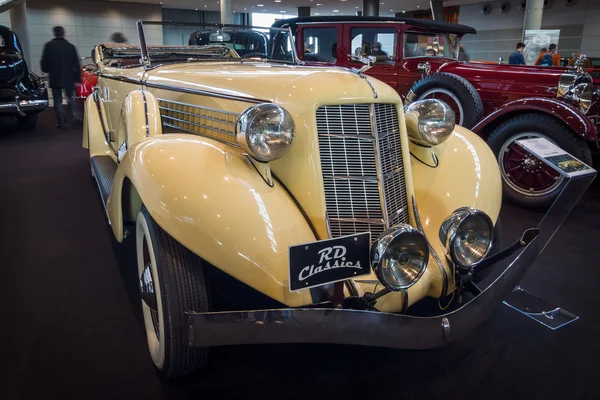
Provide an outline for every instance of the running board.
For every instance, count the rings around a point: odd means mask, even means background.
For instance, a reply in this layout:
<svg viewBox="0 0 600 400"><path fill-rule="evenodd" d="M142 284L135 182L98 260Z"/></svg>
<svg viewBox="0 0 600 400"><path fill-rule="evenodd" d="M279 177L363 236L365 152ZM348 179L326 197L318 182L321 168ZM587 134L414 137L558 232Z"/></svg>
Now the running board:
<svg viewBox="0 0 600 400"><path fill-rule="evenodd" d="M117 165L110 156L95 156L91 158L91 165L92 171L97 183L101 198L106 209L107 202L112 190L114 182L114 178L117 170Z"/></svg>

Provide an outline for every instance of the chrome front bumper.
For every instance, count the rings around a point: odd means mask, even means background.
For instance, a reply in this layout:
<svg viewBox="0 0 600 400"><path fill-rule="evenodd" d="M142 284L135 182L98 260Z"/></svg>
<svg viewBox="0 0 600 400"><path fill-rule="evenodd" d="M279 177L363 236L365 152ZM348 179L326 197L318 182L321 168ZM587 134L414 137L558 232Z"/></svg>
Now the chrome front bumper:
<svg viewBox="0 0 600 400"><path fill-rule="evenodd" d="M47 108L49 103L48 100L22 100L16 99L15 101L9 102L0 103L0 114L10 113L23 114L27 112L33 112L42 111Z"/></svg>
<svg viewBox="0 0 600 400"><path fill-rule="evenodd" d="M490 316L493 311L521 280L539 253L538 230L532 229L525 232L521 241L524 247L517 257L495 281L472 300L455 311L431 317L417 317L382 312L328 308L271 309L265 310L207 313L188 313L189 337L189 345L201 347L240 344L293 343L331 343L374 346L407 349L424 349L442 346L469 332Z"/></svg>
<svg viewBox="0 0 600 400"><path fill-rule="evenodd" d="M567 179L562 191L537 227L526 231L517 243L505 251L514 255L515 249L518 254L495 281L468 302L451 312L428 317L420 317L371 311L331 308L292 308L203 313L187 313L188 341L189 346L205 347L227 345L281 343L329 343L363 345L407 349L424 349L438 347L456 340L482 323L518 284L579 200L595 176L595 172L589 175Z"/></svg>

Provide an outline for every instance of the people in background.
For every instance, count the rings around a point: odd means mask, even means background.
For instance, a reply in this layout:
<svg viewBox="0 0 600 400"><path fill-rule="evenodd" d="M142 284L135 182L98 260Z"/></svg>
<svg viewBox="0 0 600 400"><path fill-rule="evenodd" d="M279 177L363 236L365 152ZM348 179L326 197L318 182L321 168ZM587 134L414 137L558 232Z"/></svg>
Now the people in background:
<svg viewBox="0 0 600 400"><path fill-rule="evenodd" d="M115 43L127 43L127 40L123 34L124 33L119 32L115 32L111 37L111 41Z"/></svg>
<svg viewBox="0 0 600 400"><path fill-rule="evenodd" d="M535 65L544 66L561 66L560 61L560 56L556 50L557 45L553 43L549 45L548 50L544 52L539 55L537 61L536 59Z"/></svg>
<svg viewBox="0 0 600 400"><path fill-rule="evenodd" d="M580 52L573 52L572 54L572 58L568 61L568 65L569 67L573 67L575 66L575 62L579 59L581 55ZM590 60L586 58L583 61L582 67L585 68L592 68L592 64Z"/></svg>
<svg viewBox="0 0 600 400"><path fill-rule="evenodd" d="M380 42L376 42L373 47L372 54L374 56L387 56L388 54L384 51L381 48L381 44Z"/></svg>
<svg viewBox="0 0 600 400"><path fill-rule="evenodd" d="M426 55L429 56L436 56L437 54L437 52L432 48L426 50Z"/></svg>
<svg viewBox="0 0 600 400"><path fill-rule="evenodd" d="M516 49L510 54L509 59L509 64L514 65L526 65L525 60L523 54L523 52L525 48L525 44L521 42L520 42L516 44Z"/></svg>
<svg viewBox="0 0 600 400"><path fill-rule="evenodd" d="M45 44L42 52L41 65L41 70L49 75L49 85L51 89L54 102L54 107L57 120L57 127L62 128L67 124L62 107L63 89L67 98L70 116L74 122L81 122L82 118L74 98L74 94L75 84L81 83L79 57L76 48L65 39L65 29L61 26L55 26L53 29L54 39Z"/></svg>

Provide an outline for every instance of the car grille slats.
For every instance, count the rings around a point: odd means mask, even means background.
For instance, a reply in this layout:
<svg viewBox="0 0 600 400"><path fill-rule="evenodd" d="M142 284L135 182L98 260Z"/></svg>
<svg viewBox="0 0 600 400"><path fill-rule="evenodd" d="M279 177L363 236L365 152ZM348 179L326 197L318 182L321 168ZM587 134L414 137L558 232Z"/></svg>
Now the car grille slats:
<svg viewBox="0 0 600 400"><path fill-rule="evenodd" d="M318 109L316 115L319 146L328 221L332 237L337 237L360 232L371 231L373 240L388 227L401 222L408 223L407 199L406 195L404 171L402 161L402 150L396 105L392 104L353 104L349 105L323 106Z"/></svg>

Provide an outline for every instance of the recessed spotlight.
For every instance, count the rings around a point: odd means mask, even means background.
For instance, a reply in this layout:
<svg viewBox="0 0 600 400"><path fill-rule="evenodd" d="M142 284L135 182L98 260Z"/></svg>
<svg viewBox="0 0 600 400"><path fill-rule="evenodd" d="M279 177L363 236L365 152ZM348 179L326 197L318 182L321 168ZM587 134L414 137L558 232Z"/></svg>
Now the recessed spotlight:
<svg viewBox="0 0 600 400"><path fill-rule="evenodd" d="M281 3L281 0L274 0L275 3Z"/></svg>
<svg viewBox="0 0 600 400"><path fill-rule="evenodd" d="M383 5L386 3L382 2L379 4Z"/></svg>
<svg viewBox="0 0 600 400"><path fill-rule="evenodd" d="M262 4L257 4L258 7L264 7L264 5Z"/></svg>
<svg viewBox="0 0 600 400"><path fill-rule="evenodd" d="M196 12L198 9L199 8L195 8Z"/></svg>
<svg viewBox="0 0 600 400"><path fill-rule="evenodd" d="M359 9L361 7L356 7L354 8Z"/></svg>
<svg viewBox="0 0 600 400"><path fill-rule="evenodd" d="M339 12L339 10L333 10L334 14L336 12Z"/></svg>
<svg viewBox="0 0 600 400"><path fill-rule="evenodd" d="M419 4L418 6L417 4L417 8L420 8Z"/></svg>
<svg viewBox="0 0 600 400"><path fill-rule="evenodd" d="M339 1L345 2L348 0L341 0Z"/></svg>
<svg viewBox="0 0 600 400"><path fill-rule="evenodd" d="M208 5L203 6L206 8L207 6Z"/></svg>
<svg viewBox="0 0 600 400"><path fill-rule="evenodd" d="M317 6L323 6L323 4L319 3L317 3Z"/></svg>

